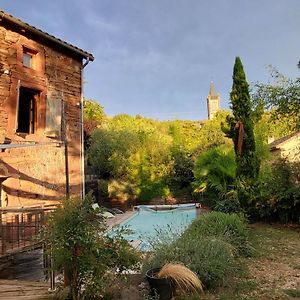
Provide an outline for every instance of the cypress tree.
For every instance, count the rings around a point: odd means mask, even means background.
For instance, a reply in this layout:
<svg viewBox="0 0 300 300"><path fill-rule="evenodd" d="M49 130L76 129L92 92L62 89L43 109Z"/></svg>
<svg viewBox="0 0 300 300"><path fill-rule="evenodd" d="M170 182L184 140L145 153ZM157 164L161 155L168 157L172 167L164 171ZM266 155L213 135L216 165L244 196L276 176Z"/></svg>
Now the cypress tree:
<svg viewBox="0 0 300 300"><path fill-rule="evenodd" d="M248 85L242 63L239 57L236 57L233 73L233 81L232 90L230 94L231 106L233 116L227 116L227 122L229 126L229 130L226 132L228 137L229 137L233 140L237 166L237 178L242 180L253 179L257 178L260 164L255 151L255 142L253 129L252 110Z"/></svg>

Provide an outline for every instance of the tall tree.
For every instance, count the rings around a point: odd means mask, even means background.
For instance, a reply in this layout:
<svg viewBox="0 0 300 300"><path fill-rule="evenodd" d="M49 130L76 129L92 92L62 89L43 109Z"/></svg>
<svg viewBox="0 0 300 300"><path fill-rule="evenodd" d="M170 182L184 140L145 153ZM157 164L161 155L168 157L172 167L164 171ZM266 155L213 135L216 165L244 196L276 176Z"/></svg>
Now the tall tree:
<svg viewBox="0 0 300 300"><path fill-rule="evenodd" d="M83 113L84 117L84 120L88 120L95 121L99 124L104 120L106 116L104 110L104 109L96 100L88 99L84 99L84 109Z"/></svg>
<svg viewBox="0 0 300 300"><path fill-rule="evenodd" d="M84 141L85 149L88 149L90 145L90 139L94 130L104 122L106 118L105 111L104 113L104 109L97 101L90 99L86 99L85 97L84 102L84 108L83 112L84 124Z"/></svg>
<svg viewBox="0 0 300 300"><path fill-rule="evenodd" d="M295 79L288 78L272 67L271 70L271 76L273 80L267 84L256 84L253 96L253 101L256 105L260 105L265 108L270 110L273 118L281 121L284 119L288 121L290 130L292 131L300 130L300 76Z"/></svg>
<svg viewBox="0 0 300 300"><path fill-rule="evenodd" d="M233 73L233 81L232 90L230 94L232 113L233 111L233 116L228 116L226 120L229 127L225 132L233 141L236 158L237 168L237 178L244 180L256 178L259 172L259 166L260 164L255 151L255 143L253 127L251 102L250 99L249 89L242 63L239 57L236 57Z"/></svg>

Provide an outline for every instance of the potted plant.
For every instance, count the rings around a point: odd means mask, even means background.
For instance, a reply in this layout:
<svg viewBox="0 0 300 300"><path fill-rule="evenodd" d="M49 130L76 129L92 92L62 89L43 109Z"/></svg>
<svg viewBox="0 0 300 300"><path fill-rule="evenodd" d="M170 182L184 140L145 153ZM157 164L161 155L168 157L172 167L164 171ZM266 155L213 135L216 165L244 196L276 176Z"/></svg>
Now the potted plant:
<svg viewBox="0 0 300 300"><path fill-rule="evenodd" d="M197 275L185 266L181 264L168 263L161 268L155 268L151 269L146 272L146 277L149 283L151 295L153 296L158 295L160 300L170 300L174 296L176 292L185 293L198 293L203 291L202 284Z"/></svg>
<svg viewBox="0 0 300 300"><path fill-rule="evenodd" d="M164 300L168 300L172 298L175 293L175 288L172 282L169 278L159 278L158 275L161 269L162 268L155 268L148 270L146 273L146 277L148 281L150 288L150 292L152 296L154 296L159 295L159 299Z"/></svg>

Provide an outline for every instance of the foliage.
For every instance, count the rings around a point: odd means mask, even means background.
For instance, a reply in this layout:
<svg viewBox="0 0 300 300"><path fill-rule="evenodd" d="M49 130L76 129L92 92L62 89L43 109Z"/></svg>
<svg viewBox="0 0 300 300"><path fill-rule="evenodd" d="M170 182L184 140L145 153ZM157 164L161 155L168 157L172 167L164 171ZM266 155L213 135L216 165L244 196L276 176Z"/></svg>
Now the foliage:
<svg viewBox="0 0 300 300"><path fill-rule="evenodd" d="M273 82L267 84L263 84L257 83L254 90L253 95L253 100L256 105L266 109L270 110L272 115L273 119L278 120L282 120L282 117L288 124L289 130L293 132L300 129L300 77L293 79L288 78L278 72L275 68L271 67L271 75Z"/></svg>
<svg viewBox="0 0 300 300"><path fill-rule="evenodd" d="M256 209L253 213L254 217L272 220L279 220L283 222L298 221L300 216L300 188L299 184L300 180L300 163L291 163L281 159L274 162L268 170L261 176L259 185L257 189L254 202Z"/></svg>
<svg viewBox="0 0 300 300"><path fill-rule="evenodd" d="M152 267L160 267L166 263L182 263L196 273L206 288L213 288L224 284L227 279L236 272L237 262L235 258L238 254L249 255L251 246L248 237L248 232L243 217L238 215L230 215L222 213L214 213L202 216L195 220L187 230L179 237L176 231L173 234L173 239L171 231L160 233L160 237L153 246L154 253L145 264L143 268L146 269Z"/></svg>
<svg viewBox="0 0 300 300"><path fill-rule="evenodd" d="M287 116L283 116L279 119L275 117L275 111L273 108L272 110L263 112L264 113L258 116L254 119L255 123L255 127L254 128L255 132L255 136L256 138L258 134L267 142L269 138L278 139L294 132L293 128L294 128L294 119Z"/></svg>
<svg viewBox="0 0 300 300"><path fill-rule="evenodd" d="M173 171L168 182L170 185L174 190L174 191L181 190L185 188L189 187L194 180L194 176L193 171L194 163L191 154L183 150L179 147L173 147L171 150L172 159L174 163L173 166Z"/></svg>
<svg viewBox="0 0 300 300"><path fill-rule="evenodd" d="M84 108L83 113L84 121L88 120L92 120L100 124L106 117L104 110L104 109L99 103L94 100L90 99L84 99Z"/></svg>
<svg viewBox="0 0 300 300"><path fill-rule="evenodd" d="M130 186L131 194L126 194L125 199L133 199L137 198L142 201L148 201L153 198L158 196L163 197L168 197L178 190L185 188L189 188L193 179L193 152L197 147L197 140L200 130L194 123L180 121L160 122L138 116L134 117L126 115L119 115L107 121L106 127L99 128L92 134L91 143L87 156L89 164L95 168L102 179L108 180L110 183L119 182L121 187L123 182ZM118 193L117 188L118 185L114 184L115 188L115 194L123 194L124 188Z"/></svg>
<svg viewBox="0 0 300 300"><path fill-rule="evenodd" d="M196 192L203 192L209 189L223 193L227 191L229 186L233 184L235 177L236 170L236 166L234 156L232 149L222 146L224 147L218 147L211 149L199 156L196 162L195 167L195 180L194 184Z"/></svg>
<svg viewBox="0 0 300 300"><path fill-rule="evenodd" d="M138 136L132 132L125 130L120 131L112 130L108 130L104 128L98 128L93 134L91 140L91 145L88 154L89 163L95 167L102 179L116 178L123 178L127 175L128 167L128 161L132 155L139 147L140 141Z"/></svg>
<svg viewBox="0 0 300 300"><path fill-rule="evenodd" d="M229 146L222 145L207 151L200 155L196 161L194 173L195 173L195 180L193 184L195 193L201 193L205 196L201 202L210 206L212 209L225 212L237 212L241 210L240 206L235 188L236 164L233 149Z"/></svg>
<svg viewBox="0 0 300 300"><path fill-rule="evenodd" d="M187 153L192 154L199 145L199 140L203 133L200 122L176 120L174 121L161 122L162 126L165 126L168 135L172 137L172 147L176 149L180 148L179 149Z"/></svg>
<svg viewBox="0 0 300 300"><path fill-rule="evenodd" d="M181 239L170 244L163 243L159 246L156 247L156 252L145 265L144 268L160 267L167 263L182 263L198 275L205 288L209 289L223 284L228 276L233 273L235 269L234 250L232 246L222 240L210 237L204 237L200 240L196 237Z"/></svg>
<svg viewBox="0 0 300 300"><path fill-rule="evenodd" d="M129 183L124 181L110 180L107 185L107 194L110 199L114 199L122 201L127 201L131 199L135 199L136 198L135 191L134 187Z"/></svg>
<svg viewBox="0 0 300 300"><path fill-rule="evenodd" d="M235 186L228 191L220 197L213 208L216 211L227 213L238 213L243 211L243 209L241 206L239 199L239 195L237 190Z"/></svg>
<svg viewBox="0 0 300 300"><path fill-rule="evenodd" d="M225 144L231 144L231 140L223 134L222 127L225 122L227 117L231 116L230 112L223 110L224 111L219 111L217 112L212 120L206 120L203 125L201 129L201 133L198 139L198 143L197 152L198 155L209 149Z"/></svg>
<svg viewBox="0 0 300 300"><path fill-rule="evenodd" d="M104 295L105 291L113 279L114 274L134 267L137 263L139 259L139 254L128 243L123 237L121 233L111 238L106 234L106 227L103 222L92 208L92 200L89 196L83 201L76 198L67 199L53 212L43 232L44 241L52 255L54 262L54 270L65 273L65 277L70 285L70 295L71 299L98 299Z"/></svg>
<svg viewBox="0 0 300 300"><path fill-rule="evenodd" d="M104 113L104 108L98 103L94 100L88 99L84 99L84 106L83 113L84 125L83 123L84 129L84 141L85 149L88 149L90 145L90 139L92 134L95 129L103 123L105 122L106 118L105 111Z"/></svg>
<svg viewBox="0 0 300 300"><path fill-rule="evenodd" d="M249 237L249 231L246 225L245 217L241 214L230 214L219 212L211 212L211 213L196 219L190 226L184 234L201 237L204 236L208 236L217 237L222 239L232 245L236 250L238 255L250 255L253 248L252 249L251 243Z"/></svg>
<svg viewBox="0 0 300 300"><path fill-rule="evenodd" d="M234 115L227 117L227 121L229 128L226 132L227 136L233 140L236 157L237 167L237 177L243 179L254 179L258 176L259 170L259 161L255 151L255 141L254 136L252 116L251 114L252 110L249 91L242 63L239 57L236 57L233 73L233 81L232 90L230 94L231 106Z"/></svg>

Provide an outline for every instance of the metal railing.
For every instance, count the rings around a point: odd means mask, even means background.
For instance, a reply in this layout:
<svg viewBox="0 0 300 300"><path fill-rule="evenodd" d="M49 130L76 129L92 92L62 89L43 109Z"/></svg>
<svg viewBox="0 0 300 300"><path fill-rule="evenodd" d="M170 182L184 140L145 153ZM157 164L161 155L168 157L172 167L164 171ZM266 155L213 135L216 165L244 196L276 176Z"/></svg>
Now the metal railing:
<svg viewBox="0 0 300 300"><path fill-rule="evenodd" d="M46 219L46 215L56 208L52 206L50 207L18 208L0 208L0 256L8 255L35 247L39 246L41 242L38 238L38 234L40 230L45 223Z"/></svg>

